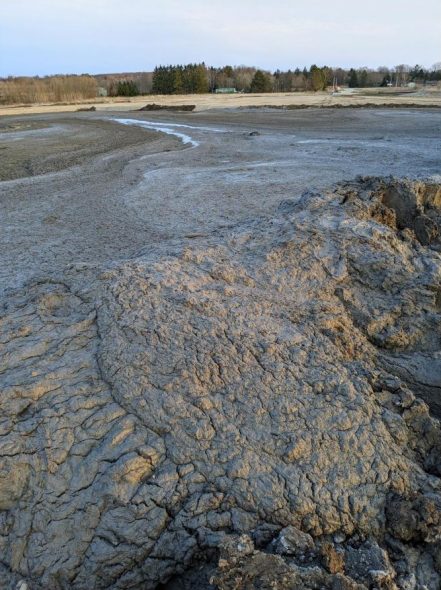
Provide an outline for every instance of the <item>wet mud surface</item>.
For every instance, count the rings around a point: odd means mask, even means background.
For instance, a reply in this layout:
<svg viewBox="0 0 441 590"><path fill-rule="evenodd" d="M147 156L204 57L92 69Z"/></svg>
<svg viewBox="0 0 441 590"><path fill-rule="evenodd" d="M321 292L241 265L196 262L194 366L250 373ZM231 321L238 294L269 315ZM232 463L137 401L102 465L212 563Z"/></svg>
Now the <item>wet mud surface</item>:
<svg viewBox="0 0 441 590"><path fill-rule="evenodd" d="M440 173L441 110L314 110L285 112L250 109L238 111L212 111L204 113L92 113L5 117L0 122L0 274L1 290L18 284L29 277L56 270L73 263L93 264L134 255L141 249L156 247L178 238L193 240L242 220L271 212L282 199L298 196L306 189L321 188L338 181L360 175L385 175L427 177ZM197 146L182 143L179 137L155 131L155 124L190 137ZM123 125L113 120L122 117L151 126Z"/></svg>

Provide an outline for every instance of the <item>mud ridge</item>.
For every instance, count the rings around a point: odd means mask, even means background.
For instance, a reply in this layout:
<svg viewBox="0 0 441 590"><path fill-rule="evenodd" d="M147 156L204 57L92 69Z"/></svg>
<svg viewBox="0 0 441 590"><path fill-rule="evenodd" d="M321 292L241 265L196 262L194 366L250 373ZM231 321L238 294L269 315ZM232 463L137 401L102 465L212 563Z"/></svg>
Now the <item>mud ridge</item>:
<svg viewBox="0 0 441 590"><path fill-rule="evenodd" d="M441 185L427 181L365 177L283 201L275 212L201 237L197 241L177 240L158 250L93 269L73 265L57 276L29 283L2 299L0 320L2 412L0 424L0 589L4 590L165 588L271 589L437 590L441 584L441 438L440 434L441 340L441 294L440 215Z"/></svg>

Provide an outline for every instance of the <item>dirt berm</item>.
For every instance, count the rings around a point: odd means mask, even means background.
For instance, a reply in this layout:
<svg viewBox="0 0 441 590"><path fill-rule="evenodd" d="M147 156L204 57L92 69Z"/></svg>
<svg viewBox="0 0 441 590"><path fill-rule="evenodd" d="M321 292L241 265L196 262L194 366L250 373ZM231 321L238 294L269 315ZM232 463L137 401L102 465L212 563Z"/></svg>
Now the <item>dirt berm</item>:
<svg viewBox="0 0 441 590"><path fill-rule="evenodd" d="M21 590L197 588L244 589L366 589L439 590L441 578L441 441L439 424L441 374L440 335L441 289L440 225L441 185L430 183L366 178L283 202L272 217L264 217L194 240L191 246L178 242L102 268L78 265L7 295L0 322L2 411L0 426L0 588Z"/></svg>

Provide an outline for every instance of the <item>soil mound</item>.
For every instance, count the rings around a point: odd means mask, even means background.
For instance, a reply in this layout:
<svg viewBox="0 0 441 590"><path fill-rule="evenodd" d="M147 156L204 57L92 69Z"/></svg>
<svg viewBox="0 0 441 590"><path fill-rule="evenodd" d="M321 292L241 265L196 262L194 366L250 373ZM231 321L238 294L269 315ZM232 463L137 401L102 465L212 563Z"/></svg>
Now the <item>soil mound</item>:
<svg viewBox="0 0 441 590"><path fill-rule="evenodd" d="M163 250L114 264L97 273L85 267L70 268L61 276L30 284L4 301L0 323L2 399L0 497L0 588L12 589L22 581L31 589L218 588L222 589L289 588L438 590L441 580L441 439L439 426L441 373L441 259L439 247L440 184L364 177L321 193L309 191L299 198L282 202L273 217L262 217L201 239L173 243Z"/></svg>
<svg viewBox="0 0 441 590"><path fill-rule="evenodd" d="M141 108L136 110L141 111L162 111L191 112L195 110L196 106L197 105L162 105L152 103L154 104L148 104Z"/></svg>

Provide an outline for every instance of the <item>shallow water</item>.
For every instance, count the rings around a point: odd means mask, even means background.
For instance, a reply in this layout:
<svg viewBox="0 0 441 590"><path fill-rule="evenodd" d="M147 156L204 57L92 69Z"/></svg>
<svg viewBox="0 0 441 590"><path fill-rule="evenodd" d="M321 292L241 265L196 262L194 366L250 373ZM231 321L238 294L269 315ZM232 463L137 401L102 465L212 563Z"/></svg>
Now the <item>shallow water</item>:
<svg viewBox="0 0 441 590"><path fill-rule="evenodd" d="M134 119L122 119L118 118L113 120L121 124L128 125L133 125L143 127L177 137L185 144L189 144L195 147L197 147L201 144L195 140L190 136L186 134L176 131L172 128L170 124L163 124ZM181 127L184 125L173 125L173 127Z"/></svg>

